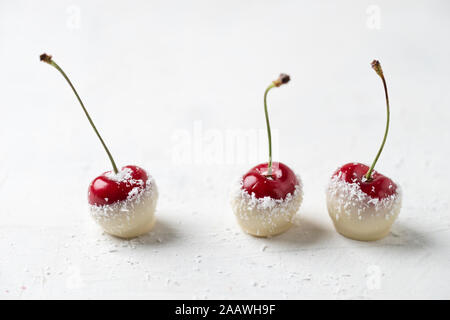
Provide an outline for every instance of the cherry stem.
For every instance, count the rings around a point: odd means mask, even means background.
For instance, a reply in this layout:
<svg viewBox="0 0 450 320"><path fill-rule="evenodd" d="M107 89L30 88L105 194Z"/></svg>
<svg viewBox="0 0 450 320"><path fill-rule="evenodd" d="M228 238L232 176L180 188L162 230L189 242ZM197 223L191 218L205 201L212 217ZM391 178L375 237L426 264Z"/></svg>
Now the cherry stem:
<svg viewBox="0 0 450 320"><path fill-rule="evenodd" d="M383 149L388 135L390 119L390 109L389 102L388 91L385 79L381 65L379 61L375 60L371 63L372 67L380 77L382 80L383 85L385 93L386 104L387 116L386 126L384 135L382 143L376 156L370 168L366 174L365 177L367 180L371 180L371 175Z"/></svg>
<svg viewBox="0 0 450 320"><path fill-rule="evenodd" d="M61 73L68 83L72 89L78 100L88 120L104 148L110 160L115 174L117 174L118 170L114 160L110 152L101 136L91 118L84 105L75 88L68 77L62 69L52 60L52 56L48 55L44 53L40 56L40 60L46 63L47 63L55 68Z"/></svg>
<svg viewBox="0 0 450 320"><path fill-rule="evenodd" d="M272 146L271 131L268 112L267 105L267 97L268 93L272 88L282 86L280 85L285 84L290 81L290 77L288 75L284 74L280 74L279 78L271 83L267 88L265 91L264 96L264 106L266 122L268 138L269 152L268 171L267 176L270 177L272 176Z"/></svg>

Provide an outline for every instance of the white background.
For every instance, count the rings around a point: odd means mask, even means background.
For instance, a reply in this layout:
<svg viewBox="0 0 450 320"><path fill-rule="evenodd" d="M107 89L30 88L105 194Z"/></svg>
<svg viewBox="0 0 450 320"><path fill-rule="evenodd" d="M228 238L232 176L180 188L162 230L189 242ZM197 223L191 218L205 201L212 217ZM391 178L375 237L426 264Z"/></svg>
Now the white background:
<svg viewBox="0 0 450 320"><path fill-rule="evenodd" d="M12 1L0 0L0 298L283 298L450 298L449 136L450 94L450 3L446 1L107 1ZM261 240L241 233L228 204L230 185L253 165L266 161L266 137L262 135L258 152L246 155L222 144L231 133L251 134L265 129L262 100L264 89L281 71L291 74L292 82L270 93L269 103L277 160L283 161L303 177L305 197L295 226L283 235ZM374 57L382 62L390 91L392 113L391 132L376 169L398 182L404 190L404 206L389 236L372 244L348 240L335 232L326 210L324 190L331 173L340 165L354 160L370 164L382 139L385 120L385 107L381 81L369 65ZM154 176L159 187L158 222L151 234L127 242L102 234L87 212L87 187L92 178L111 168L106 156L64 79L51 67L39 62L40 53L51 53L73 81L119 165L134 164L142 166Z"/></svg>

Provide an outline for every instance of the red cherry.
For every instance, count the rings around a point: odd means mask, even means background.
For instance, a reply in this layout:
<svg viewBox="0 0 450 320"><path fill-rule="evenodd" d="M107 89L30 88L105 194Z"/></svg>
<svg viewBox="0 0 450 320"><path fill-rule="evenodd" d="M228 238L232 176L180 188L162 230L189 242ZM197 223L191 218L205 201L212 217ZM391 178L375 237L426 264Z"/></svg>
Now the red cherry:
<svg viewBox="0 0 450 320"><path fill-rule="evenodd" d="M284 199L289 193L293 194L295 190L295 186L299 183L295 174L290 168L282 163L276 162L272 162L272 176L267 176L268 170L268 163L263 163L254 167L243 176L243 184L242 188L250 194L254 193L256 198L260 198L269 197L275 199Z"/></svg>
<svg viewBox="0 0 450 320"><path fill-rule="evenodd" d="M376 198L381 199L386 198L396 193L397 189L397 185L389 178L375 171L372 172L372 180L367 181L364 176L368 172L369 168L368 166L360 163L349 163L344 165L335 172L332 176L337 176L341 173L341 179L349 183L355 183L359 185L361 190L365 193L372 198Z"/></svg>
<svg viewBox="0 0 450 320"><path fill-rule="evenodd" d="M88 198L89 204L94 205L109 205L119 201L127 199L130 191L137 187L141 190L145 189L148 178L148 176L145 170L137 166L130 165L123 167L116 176L112 171L108 171L99 176L92 181L89 187Z"/></svg>

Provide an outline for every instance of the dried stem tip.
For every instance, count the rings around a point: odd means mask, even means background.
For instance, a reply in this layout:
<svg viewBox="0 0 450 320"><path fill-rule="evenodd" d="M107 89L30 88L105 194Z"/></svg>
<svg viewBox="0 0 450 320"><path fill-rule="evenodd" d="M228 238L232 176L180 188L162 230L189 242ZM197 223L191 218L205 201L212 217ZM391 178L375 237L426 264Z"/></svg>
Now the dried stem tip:
<svg viewBox="0 0 450 320"><path fill-rule="evenodd" d="M286 74L280 74L278 79L274 81L273 80L273 84L277 87L278 87L289 82L290 80L290 76Z"/></svg>
<svg viewBox="0 0 450 320"><path fill-rule="evenodd" d="M50 63L52 59L52 56L45 53L44 53L40 55L40 61L47 62L45 63Z"/></svg>
<svg viewBox="0 0 450 320"><path fill-rule="evenodd" d="M377 60L373 60L371 64L372 67L380 77L383 77L383 70L382 70L380 62Z"/></svg>

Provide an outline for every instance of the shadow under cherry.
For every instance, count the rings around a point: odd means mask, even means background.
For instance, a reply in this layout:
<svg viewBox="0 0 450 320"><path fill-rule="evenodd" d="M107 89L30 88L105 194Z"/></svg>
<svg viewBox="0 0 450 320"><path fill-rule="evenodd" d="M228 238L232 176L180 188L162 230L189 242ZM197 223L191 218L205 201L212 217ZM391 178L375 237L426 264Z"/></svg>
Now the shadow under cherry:
<svg viewBox="0 0 450 320"><path fill-rule="evenodd" d="M312 245L319 243L329 236L330 231L325 228L320 224L307 217L299 217L294 220L293 226L289 230L282 234L270 238L271 243L276 243L301 247Z"/></svg>

